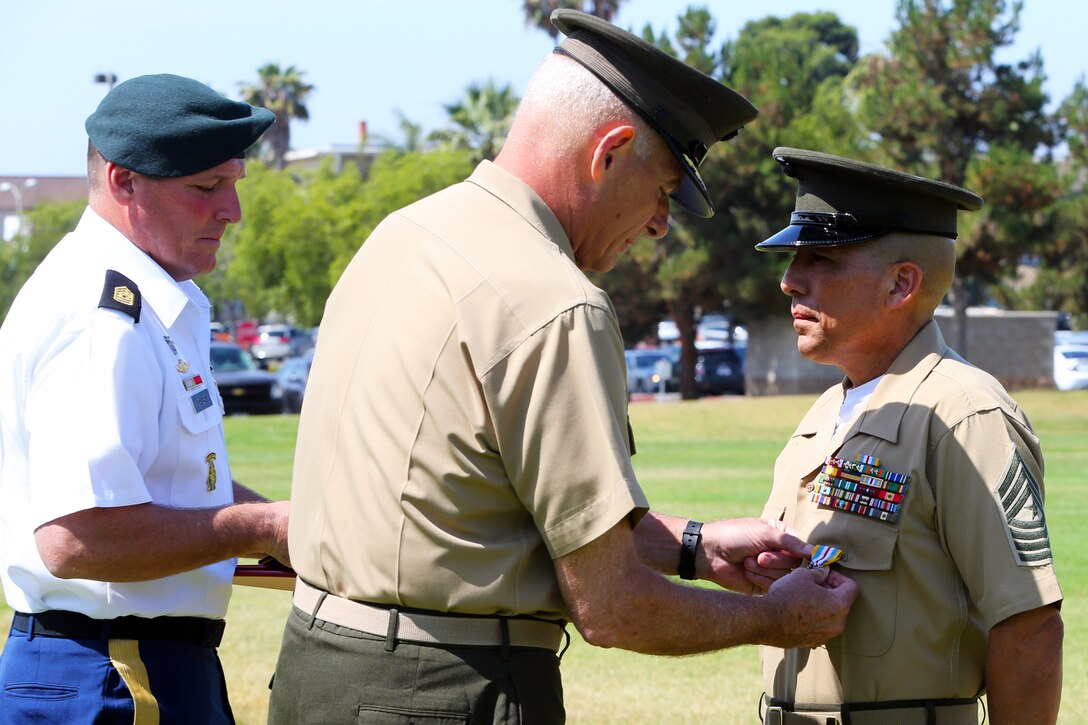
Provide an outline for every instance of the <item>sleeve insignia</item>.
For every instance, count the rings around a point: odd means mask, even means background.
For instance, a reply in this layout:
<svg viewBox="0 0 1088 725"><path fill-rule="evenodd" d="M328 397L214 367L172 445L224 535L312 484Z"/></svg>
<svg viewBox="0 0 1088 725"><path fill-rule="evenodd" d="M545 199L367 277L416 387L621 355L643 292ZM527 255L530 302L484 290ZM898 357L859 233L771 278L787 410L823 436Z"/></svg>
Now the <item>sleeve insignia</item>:
<svg viewBox="0 0 1088 725"><path fill-rule="evenodd" d="M1042 490L1018 452L1014 452L1010 459L1005 472L995 493L1006 522L1009 543L1019 566L1036 566L1052 562L1052 554L1044 512Z"/></svg>
<svg viewBox="0 0 1088 725"><path fill-rule="evenodd" d="M132 317L135 323L139 322L142 303L142 297L136 284L125 276L114 270L107 270L103 290L98 307L116 310Z"/></svg>

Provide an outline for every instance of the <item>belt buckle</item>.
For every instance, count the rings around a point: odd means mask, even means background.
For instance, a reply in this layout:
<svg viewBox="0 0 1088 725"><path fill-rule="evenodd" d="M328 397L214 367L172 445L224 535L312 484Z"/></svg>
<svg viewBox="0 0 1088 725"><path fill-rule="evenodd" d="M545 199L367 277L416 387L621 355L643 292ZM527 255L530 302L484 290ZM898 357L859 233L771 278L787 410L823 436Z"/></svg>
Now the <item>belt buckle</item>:
<svg viewBox="0 0 1088 725"><path fill-rule="evenodd" d="M764 725L784 725L785 721L785 711L780 706L768 706L765 712L763 720Z"/></svg>

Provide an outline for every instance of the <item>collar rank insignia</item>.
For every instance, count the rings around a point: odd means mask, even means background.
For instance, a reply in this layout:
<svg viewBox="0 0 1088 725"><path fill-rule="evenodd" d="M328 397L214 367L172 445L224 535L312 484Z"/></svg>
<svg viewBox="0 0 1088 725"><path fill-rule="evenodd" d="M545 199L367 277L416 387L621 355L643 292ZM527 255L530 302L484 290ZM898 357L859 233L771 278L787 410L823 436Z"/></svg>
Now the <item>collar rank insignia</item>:
<svg viewBox="0 0 1088 725"><path fill-rule="evenodd" d="M889 471L880 467L880 458L860 454L855 461L829 456L816 479L816 487L811 499L821 506L875 518L890 523L896 521L910 481L910 476Z"/></svg>
<svg viewBox="0 0 1088 725"><path fill-rule="evenodd" d="M135 323L139 322L142 305L142 297L136 284L124 275L112 269L107 270L103 289L98 306L100 308L113 309L131 317Z"/></svg>
<svg viewBox="0 0 1088 725"><path fill-rule="evenodd" d="M817 545L814 548L807 568L812 569L829 566L843 558L845 554L844 550L829 546L823 545Z"/></svg>

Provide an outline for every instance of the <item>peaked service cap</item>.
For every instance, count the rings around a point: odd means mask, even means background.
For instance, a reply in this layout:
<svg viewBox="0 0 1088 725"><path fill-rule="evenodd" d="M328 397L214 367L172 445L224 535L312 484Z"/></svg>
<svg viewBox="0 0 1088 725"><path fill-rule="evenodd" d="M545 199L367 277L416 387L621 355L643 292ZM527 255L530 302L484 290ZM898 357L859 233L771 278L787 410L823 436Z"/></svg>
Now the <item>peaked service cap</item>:
<svg viewBox="0 0 1088 725"><path fill-rule="evenodd" d="M733 137L745 125L757 117L759 111L746 98L718 81L691 67L640 38L598 17L577 10L557 9L551 15L551 23L567 36L555 50L584 66L642 116L663 139L684 168L685 174L680 187L672 196L678 204L698 216L711 217L715 211L698 169L713 144Z"/></svg>
<svg viewBox="0 0 1088 725"><path fill-rule="evenodd" d="M120 166L148 176L161 177L182 177L208 170L230 159L243 157L245 152L276 119L270 110L225 98L208 86L195 80L171 74L135 76L117 85L103 98L98 107L86 120L85 127L91 142L104 158Z"/></svg>
<svg viewBox="0 0 1088 725"><path fill-rule="evenodd" d="M866 241L894 231L932 235L953 239L957 238L957 210L975 211L983 206L982 198L967 190L950 184L838 156L800 149L781 147L774 150L773 156L786 174L798 180L795 208L789 226L755 246L762 251L790 251L806 247L827 247Z"/></svg>

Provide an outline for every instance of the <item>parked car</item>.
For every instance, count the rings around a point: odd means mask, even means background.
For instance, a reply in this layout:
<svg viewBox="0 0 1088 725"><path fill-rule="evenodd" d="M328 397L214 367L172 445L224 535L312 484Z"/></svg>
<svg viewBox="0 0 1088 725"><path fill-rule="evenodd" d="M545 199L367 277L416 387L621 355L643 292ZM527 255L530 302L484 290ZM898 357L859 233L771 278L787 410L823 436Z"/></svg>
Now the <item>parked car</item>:
<svg viewBox="0 0 1088 725"><path fill-rule="evenodd" d="M258 328L259 338L250 348L250 352L262 367L268 368L283 361L287 358L299 356L313 348L313 339L308 332L288 325L263 325Z"/></svg>
<svg viewBox="0 0 1088 725"><path fill-rule="evenodd" d="M699 395L718 395L726 393L745 394L744 358L742 349L738 348L726 347L727 348L701 349L697 351L694 373L696 388Z"/></svg>
<svg viewBox="0 0 1088 725"><path fill-rule="evenodd" d="M282 392L274 374L260 369L249 353L234 343L211 342L210 354L212 375L223 401L225 413L279 413L282 409Z"/></svg>
<svg viewBox="0 0 1088 725"><path fill-rule="evenodd" d="M275 373L282 392L282 408L284 413L300 413L306 386L313 358L312 349L308 354L298 357L287 358Z"/></svg>
<svg viewBox="0 0 1088 725"><path fill-rule="evenodd" d="M663 379L666 391L676 390L678 386L679 358L679 347L664 347L662 348L653 348L626 350L625 355L627 370L628 393L660 392Z"/></svg>
<svg viewBox="0 0 1088 725"><path fill-rule="evenodd" d="M1088 344L1059 343L1054 346L1054 378L1057 389L1063 391L1088 388Z"/></svg>
<svg viewBox="0 0 1088 725"><path fill-rule="evenodd" d="M210 323L211 337L212 340L223 342L234 342L233 337L225 325L222 322L214 321Z"/></svg>

